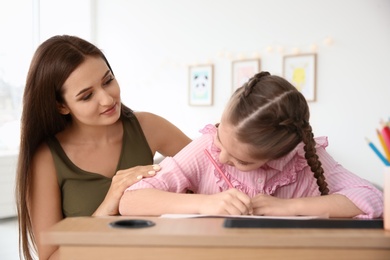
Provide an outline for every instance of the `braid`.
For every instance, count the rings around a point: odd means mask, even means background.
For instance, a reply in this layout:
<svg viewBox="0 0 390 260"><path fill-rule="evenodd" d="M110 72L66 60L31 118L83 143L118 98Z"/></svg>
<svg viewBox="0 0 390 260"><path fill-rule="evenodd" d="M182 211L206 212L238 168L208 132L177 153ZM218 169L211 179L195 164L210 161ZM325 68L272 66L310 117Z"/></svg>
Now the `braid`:
<svg viewBox="0 0 390 260"><path fill-rule="evenodd" d="M262 78L266 76L268 76L271 74L268 72L261 72L256 74L245 83L244 83L243 87L244 89L243 94L242 92L243 97L247 97L252 91L253 89L261 79Z"/></svg>
<svg viewBox="0 0 390 260"><path fill-rule="evenodd" d="M314 136L312 132L312 128L308 122L305 122L301 129L302 133L302 139L304 143L305 157L309 166L310 166L311 170L314 174L314 176L317 180L317 185L319 186L319 190L321 193L321 195L327 195L329 191L328 187L327 189L327 184L325 180L324 171L321 165L321 163L318 159L318 155L316 153Z"/></svg>
<svg viewBox="0 0 390 260"><path fill-rule="evenodd" d="M290 83L283 78L273 75L272 77L269 72L263 71L255 75L239 88L235 91L230 100L227 111L229 124L236 126L236 137L243 143L250 144L253 149L250 151L253 157L272 160L280 158L291 152L299 143L304 142L305 159L316 179L321 195L327 195L329 192L328 186L325 180L324 172L322 165L316 152L314 136L309 121L310 116L308 104L304 96Z"/></svg>

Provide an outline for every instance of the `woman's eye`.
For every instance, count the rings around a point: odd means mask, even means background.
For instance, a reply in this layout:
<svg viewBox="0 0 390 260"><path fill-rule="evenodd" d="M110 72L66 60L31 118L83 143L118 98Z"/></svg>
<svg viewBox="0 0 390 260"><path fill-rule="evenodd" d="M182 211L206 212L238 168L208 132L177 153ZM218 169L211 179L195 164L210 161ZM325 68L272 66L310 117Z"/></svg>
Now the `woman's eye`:
<svg viewBox="0 0 390 260"><path fill-rule="evenodd" d="M90 93L82 97L83 102L84 101L88 100L92 97L92 93Z"/></svg>
<svg viewBox="0 0 390 260"><path fill-rule="evenodd" d="M111 77L109 79L105 81L103 85L105 86L110 84L114 79L115 78Z"/></svg>

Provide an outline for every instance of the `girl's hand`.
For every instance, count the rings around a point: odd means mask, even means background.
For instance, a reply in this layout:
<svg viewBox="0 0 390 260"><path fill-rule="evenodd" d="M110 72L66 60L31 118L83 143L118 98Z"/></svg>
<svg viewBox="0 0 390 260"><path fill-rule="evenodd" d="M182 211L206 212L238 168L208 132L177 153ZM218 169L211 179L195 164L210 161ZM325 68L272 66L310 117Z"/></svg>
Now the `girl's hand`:
<svg viewBox="0 0 390 260"><path fill-rule="evenodd" d="M252 213L251 205L251 201L250 197L236 189L229 189L229 190L216 194L211 195L207 195L202 201L199 211L200 214L225 215L246 215Z"/></svg>
<svg viewBox="0 0 390 260"><path fill-rule="evenodd" d="M277 216L291 216L296 215L293 209L293 200L291 199L282 199L278 198L265 194L259 194L254 197L251 199L253 210L253 215Z"/></svg>
<svg viewBox="0 0 390 260"><path fill-rule="evenodd" d="M124 170L120 170L113 176L111 185L106 195L104 200L99 207L94 213L93 216L119 215L119 202L125 190L126 189L143 178L152 177L161 169L159 165L149 165L147 166L138 166Z"/></svg>

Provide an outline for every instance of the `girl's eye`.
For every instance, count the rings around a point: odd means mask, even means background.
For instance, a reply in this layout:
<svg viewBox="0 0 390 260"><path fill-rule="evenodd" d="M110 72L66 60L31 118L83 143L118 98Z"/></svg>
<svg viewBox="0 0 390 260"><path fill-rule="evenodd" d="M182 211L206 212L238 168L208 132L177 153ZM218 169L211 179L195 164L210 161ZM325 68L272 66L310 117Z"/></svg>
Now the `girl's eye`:
<svg viewBox="0 0 390 260"><path fill-rule="evenodd" d="M237 162L237 163L243 166L248 166L249 164L249 163L238 161Z"/></svg>

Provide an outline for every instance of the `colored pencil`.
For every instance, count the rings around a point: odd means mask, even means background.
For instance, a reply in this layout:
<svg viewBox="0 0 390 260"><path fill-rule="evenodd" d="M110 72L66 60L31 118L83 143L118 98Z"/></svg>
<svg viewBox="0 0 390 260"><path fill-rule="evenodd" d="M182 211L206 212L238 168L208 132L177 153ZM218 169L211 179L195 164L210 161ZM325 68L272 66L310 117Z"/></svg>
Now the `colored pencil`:
<svg viewBox="0 0 390 260"><path fill-rule="evenodd" d="M209 159L212 163L217 171L218 171L230 188L234 188L230 181L228 179L225 174L217 164L210 154L206 148L204 151Z"/></svg>
<svg viewBox="0 0 390 260"><path fill-rule="evenodd" d="M390 166L390 163L389 162L376 147L367 137L366 140L367 142L371 148L382 161L386 166Z"/></svg>
<svg viewBox="0 0 390 260"><path fill-rule="evenodd" d="M379 139L386 156L387 159L390 163L390 152L389 148L386 144L382 135L380 131L377 128L376 132L377 130L377 135Z"/></svg>
<svg viewBox="0 0 390 260"><path fill-rule="evenodd" d="M390 151L390 129L387 125L383 125L382 129L381 130L381 135L383 138L385 146L386 144L387 149L389 149Z"/></svg>

